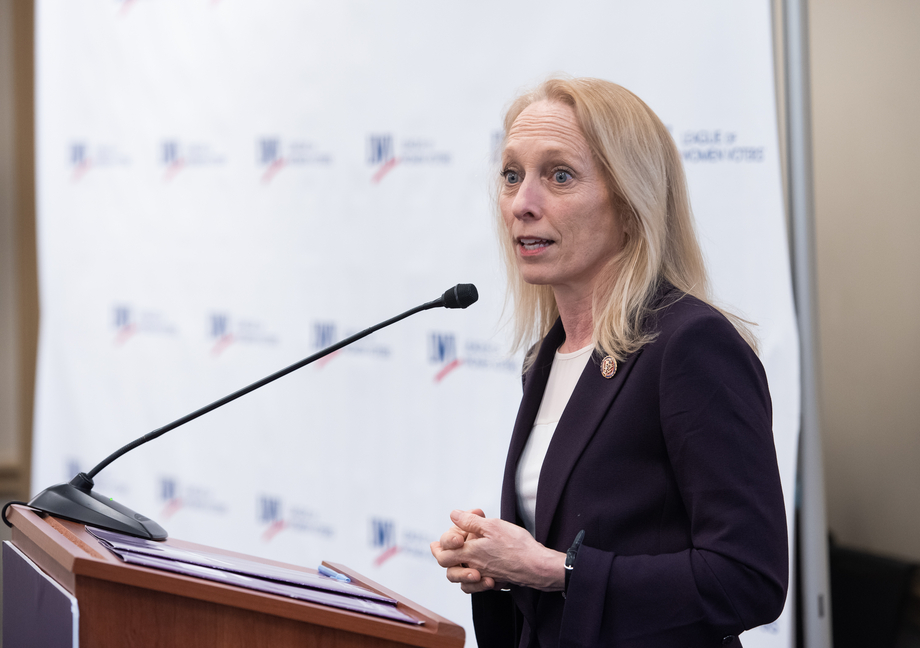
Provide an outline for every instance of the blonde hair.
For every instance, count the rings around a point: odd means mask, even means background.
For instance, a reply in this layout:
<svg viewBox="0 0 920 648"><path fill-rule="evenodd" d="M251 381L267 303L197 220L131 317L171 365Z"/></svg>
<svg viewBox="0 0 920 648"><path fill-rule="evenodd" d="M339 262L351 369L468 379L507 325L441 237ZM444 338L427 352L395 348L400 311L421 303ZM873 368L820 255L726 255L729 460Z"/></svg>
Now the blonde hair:
<svg viewBox="0 0 920 648"><path fill-rule="evenodd" d="M516 118L531 104L542 101L558 102L571 107L583 134L604 177L614 210L625 231L624 246L604 267L592 298L594 348L621 361L655 338L644 326L662 282L668 282L681 292L709 302L708 280L703 257L695 233L687 186L680 155L668 130L652 110L633 93L611 82L589 78L552 78L518 97L504 115L504 130L507 135ZM524 283L516 262L516 250L504 227L496 202L500 234L508 277L509 297L514 307L514 349L526 348L546 335L559 315L551 286ZM756 349L754 338L741 319L727 315L748 343ZM536 356L532 353L526 365Z"/></svg>

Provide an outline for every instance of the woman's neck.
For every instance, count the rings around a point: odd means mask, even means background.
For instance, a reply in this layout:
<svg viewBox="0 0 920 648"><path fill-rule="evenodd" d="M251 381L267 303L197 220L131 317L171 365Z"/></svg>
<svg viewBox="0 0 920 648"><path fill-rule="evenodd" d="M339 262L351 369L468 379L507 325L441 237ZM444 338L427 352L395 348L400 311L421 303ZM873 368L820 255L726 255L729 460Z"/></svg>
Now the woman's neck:
<svg viewBox="0 0 920 648"><path fill-rule="evenodd" d="M577 297L556 294L556 300L557 306L565 333L565 340L559 348L559 352L568 353L577 351L591 344L593 337L592 299L590 294Z"/></svg>

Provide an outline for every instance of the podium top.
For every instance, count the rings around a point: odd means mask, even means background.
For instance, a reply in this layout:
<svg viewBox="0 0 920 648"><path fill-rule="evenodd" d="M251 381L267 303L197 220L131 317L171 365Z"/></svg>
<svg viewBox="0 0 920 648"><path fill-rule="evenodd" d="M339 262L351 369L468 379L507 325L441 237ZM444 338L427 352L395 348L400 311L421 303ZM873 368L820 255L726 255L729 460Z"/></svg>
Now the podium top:
<svg viewBox="0 0 920 648"><path fill-rule="evenodd" d="M324 564L350 577L354 583L379 594L396 600L398 610L425 623L418 626L255 591L175 573L124 563L101 544L81 524L38 514L27 508L13 505L7 515L13 526L13 543L45 571L79 599L81 579L96 579L184 597L410 645L431 648L461 648L466 636L463 628L384 587L343 565L335 563ZM202 551L315 574L315 570L170 538L165 544L184 549Z"/></svg>

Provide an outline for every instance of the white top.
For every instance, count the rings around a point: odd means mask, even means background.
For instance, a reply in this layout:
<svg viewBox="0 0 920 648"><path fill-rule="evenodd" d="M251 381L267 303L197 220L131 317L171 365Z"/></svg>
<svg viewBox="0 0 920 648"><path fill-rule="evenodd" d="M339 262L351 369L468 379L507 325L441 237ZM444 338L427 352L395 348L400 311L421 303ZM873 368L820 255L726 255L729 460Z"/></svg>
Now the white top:
<svg viewBox="0 0 920 648"><path fill-rule="evenodd" d="M519 511L528 530L535 536L535 514L538 483L544 459L557 425L594 348L593 344L571 353L556 352L554 358L547 384L532 430L518 464L516 476L516 487Z"/></svg>

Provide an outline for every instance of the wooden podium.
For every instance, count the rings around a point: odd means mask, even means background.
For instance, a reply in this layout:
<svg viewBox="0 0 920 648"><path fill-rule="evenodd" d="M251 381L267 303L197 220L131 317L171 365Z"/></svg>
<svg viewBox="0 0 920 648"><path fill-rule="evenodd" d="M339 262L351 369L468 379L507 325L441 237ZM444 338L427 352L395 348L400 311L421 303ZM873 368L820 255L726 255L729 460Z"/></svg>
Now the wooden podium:
<svg viewBox="0 0 920 648"><path fill-rule="evenodd" d="M462 628L341 565L324 563L351 578L352 582L397 600L399 610L425 623L418 626L250 590L178 574L126 564L100 544L81 524L39 515L24 507L12 506L7 515L13 526L12 544L77 599L79 610L79 644L81 648L204 647L236 648L306 646L333 646L337 648L415 646L433 648L462 648L466 634ZM316 574L313 570L211 548L170 538L166 543L182 548L199 549Z"/></svg>

